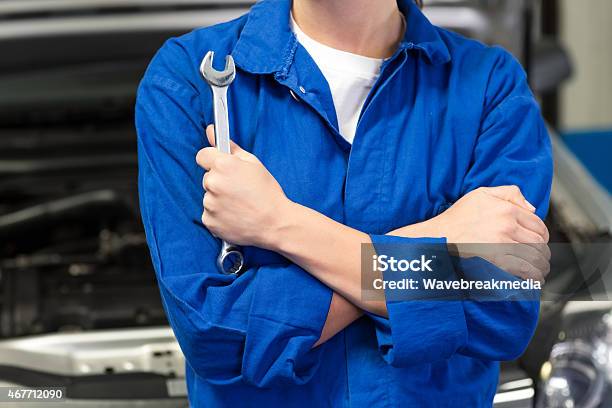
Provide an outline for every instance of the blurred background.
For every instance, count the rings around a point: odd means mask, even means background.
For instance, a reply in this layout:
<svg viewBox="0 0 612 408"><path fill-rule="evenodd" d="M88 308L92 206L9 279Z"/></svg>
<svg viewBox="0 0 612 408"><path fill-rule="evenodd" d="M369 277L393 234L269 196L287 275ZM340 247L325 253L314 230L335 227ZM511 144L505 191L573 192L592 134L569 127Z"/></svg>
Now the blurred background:
<svg viewBox="0 0 612 408"><path fill-rule="evenodd" d="M225 0L0 0L0 385L13 384L27 387L64 386L68 400L52 406L114 407L131 406L185 407L184 360L164 316L139 217L133 107L137 85L150 58L166 38L237 17L248 10L251 1ZM563 251L553 251L553 272L547 285L569 295L543 303L539 328L526 354L515 362L504 363L495 404L496 408L561 407L612 407L612 304L609 300L612 217L612 170L612 0L425 0L425 13L437 24L490 44L501 44L523 63L551 130L555 157L555 177L550 215L547 220L553 242L565 243ZM604 255L590 276L583 276L581 263L590 258L595 244Z"/></svg>

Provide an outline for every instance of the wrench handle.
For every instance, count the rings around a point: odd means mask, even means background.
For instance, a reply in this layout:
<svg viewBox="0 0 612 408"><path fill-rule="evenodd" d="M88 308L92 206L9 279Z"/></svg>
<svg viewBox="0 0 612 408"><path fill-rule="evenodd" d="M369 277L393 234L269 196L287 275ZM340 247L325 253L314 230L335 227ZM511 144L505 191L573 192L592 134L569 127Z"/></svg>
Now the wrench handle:
<svg viewBox="0 0 612 408"><path fill-rule="evenodd" d="M228 114L227 91L228 87L221 87L211 86L213 94L213 98L215 141L216 148L221 152L227 154L231 154L230 145L229 120ZM223 240L221 248L217 261L217 266L222 273L229 274L240 274L244 266L244 259L240 249L236 246Z"/></svg>
<svg viewBox="0 0 612 408"><path fill-rule="evenodd" d="M228 113L227 94L228 87L220 87L212 86L213 98L213 103L215 130L215 140L216 148L223 153L230 154L230 144L229 121Z"/></svg>

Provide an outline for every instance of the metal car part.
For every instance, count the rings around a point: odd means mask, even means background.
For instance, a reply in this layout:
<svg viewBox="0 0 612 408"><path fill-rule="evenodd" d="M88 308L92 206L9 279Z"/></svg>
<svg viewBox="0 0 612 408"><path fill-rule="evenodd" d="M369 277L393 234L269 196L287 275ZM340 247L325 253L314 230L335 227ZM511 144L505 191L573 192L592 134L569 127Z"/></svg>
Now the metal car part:
<svg viewBox="0 0 612 408"><path fill-rule="evenodd" d="M98 330L79 333L57 333L4 340L0 341L0 365L12 366L66 376L117 373L145 372L180 377L184 377L184 359L170 327L153 327L151 328L107 330Z"/></svg>
<svg viewBox="0 0 612 408"><path fill-rule="evenodd" d="M559 334L558 343L554 345L549 357L540 370L540 383L536 408L564 408L568 406L591 408L601 408L610 406L612 399L612 319L611 311L612 301L570 301L563 312L563 326Z"/></svg>
<svg viewBox="0 0 612 408"><path fill-rule="evenodd" d="M62 387L67 398L60 402L46 402L45 407L113 407L183 408L188 406L184 370L184 358L169 326L152 328L93 331L81 333L58 333L0 341L0 386L37 387ZM25 406L20 401L16 407ZM14 406L8 403L2 404L7 407Z"/></svg>
<svg viewBox="0 0 612 408"><path fill-rule="evenodd" d="M524 371L512 364L502 364L501 377L493 403L493 408L533 408L535 393L535 385L532 379L527 376Z"/></svg>

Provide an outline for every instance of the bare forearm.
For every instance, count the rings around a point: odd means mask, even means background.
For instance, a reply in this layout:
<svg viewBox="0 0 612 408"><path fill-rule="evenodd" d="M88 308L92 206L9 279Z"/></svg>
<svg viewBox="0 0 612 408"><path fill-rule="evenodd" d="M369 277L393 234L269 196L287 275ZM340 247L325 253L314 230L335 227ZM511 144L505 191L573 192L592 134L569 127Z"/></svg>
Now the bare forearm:
<svg viewBox="0 0 612 408"><path fill-rule="evenodd" d="M335 291L322 334L316 345L323 343L357 319L364 310L383 316L388 316L385 301L363 301L361 294L361 244L372 243L368 235L334 221L306 207L291 203L284 215L287 220L278 236L282 237L282 242L276 242L273 248L303 268ZM449 236L448 231L443 230L444 222L438 218L400 228L388 234L410 238Z"/></svg>
<svg viewBox="0 0 612 408"><path fill-rule="evenodd" d="M333 293L332 299L325 324L320 337L313 347L317 347L319 345L324 343L362 316L363 312L361 310L337 293Z"/></svg>
<svg viewBox="0 0 612 408"><path fill-rule="evenodd" d="M363 311L337 293L334 292L324 327L320 338L313 347L323 344L363 315ZM422 224L414 224L416 225L407 226L390 232L389 235L409 237L416 237L424 236L426 231Z"/></svg>
<svg viewBox="0 0 612 408"><path fill-rule="evenodd" d="M286 221L279 236L283 239L274 244L274 249L307 271L351 303L361 309L380 315L386 315L386 305L384 301L363 301L361 294L361 244L372 243L368 235L337 222L315 211L297 204L291 203L291 209L287 212Z"/></svg>

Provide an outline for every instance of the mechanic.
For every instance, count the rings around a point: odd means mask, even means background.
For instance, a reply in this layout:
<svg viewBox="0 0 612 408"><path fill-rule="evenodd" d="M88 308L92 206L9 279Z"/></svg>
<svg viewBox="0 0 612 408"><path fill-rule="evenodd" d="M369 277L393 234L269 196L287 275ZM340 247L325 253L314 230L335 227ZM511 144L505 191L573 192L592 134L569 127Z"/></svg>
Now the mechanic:
<svg viewBox="0 0 612 408"><path fill-rule="evenodd" d="M486 46L432 25L412 0L263 0L241 18L169 40L152 60L139 89L136 115L140 167L139 184L143 220L167 315L187 360L186 373L190 404L195 407L392 407L491 407L501 360L512 360L521 354L531 338L538 316L538 302L414 301L364 301L361 295L361 243L546 243L549 235L541 219L547 213L552 174L551 147L545 126L520 64L502 48ZM234 142L230 156L213 149L211 92L199 73L199 64L208 50L215 51L217 66L228 53L236 59L237 77L229 89L230 128ZM215 264L221 238L243 246L247 269L241 276L219 274ZM542 280L542 269L524 260L523 276Z"/></svg>

